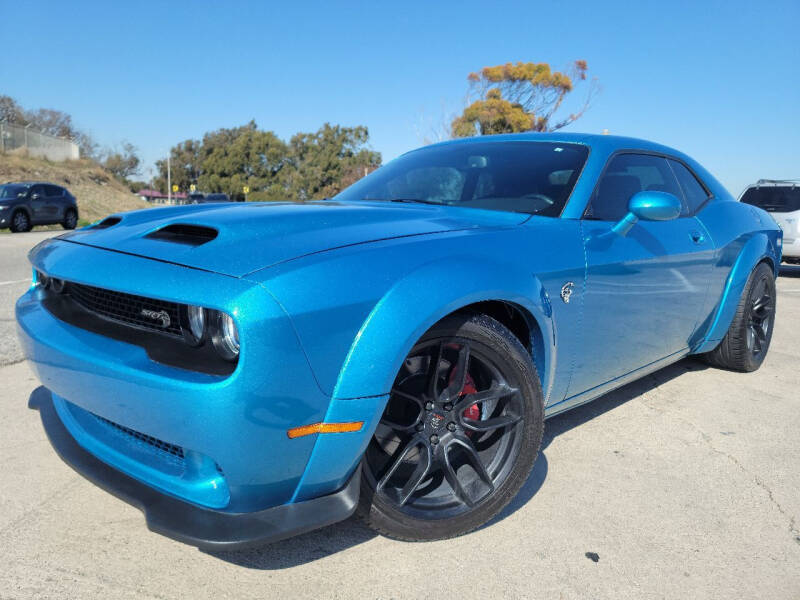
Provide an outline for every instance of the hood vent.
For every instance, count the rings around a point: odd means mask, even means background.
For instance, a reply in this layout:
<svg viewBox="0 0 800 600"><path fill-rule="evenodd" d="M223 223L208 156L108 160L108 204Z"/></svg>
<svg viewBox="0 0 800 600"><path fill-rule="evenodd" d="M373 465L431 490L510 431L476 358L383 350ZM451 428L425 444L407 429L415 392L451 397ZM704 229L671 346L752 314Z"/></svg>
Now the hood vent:
<svg viewBox="0 0 800 600"><path fill-rule="evenodd" d="M120 217L108 217L98 223L91 228L94 229L106 229L115 225L122 221Z"/></svg>
<svg viewBox="0 0 800 600"><path fill-rule="evenodd" d="M145 238L158 240L192 246L199 246L215 239L218 234L217 230L209 227L187 224L171 224L147 234Z"/></svg>

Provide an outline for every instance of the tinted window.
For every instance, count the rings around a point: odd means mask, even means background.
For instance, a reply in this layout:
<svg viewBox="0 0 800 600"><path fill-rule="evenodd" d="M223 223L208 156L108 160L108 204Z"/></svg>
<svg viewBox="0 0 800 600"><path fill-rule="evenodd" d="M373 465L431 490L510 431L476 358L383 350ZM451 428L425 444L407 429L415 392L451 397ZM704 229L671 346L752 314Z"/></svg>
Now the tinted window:
<svg viewBox="0 0 800 600"><path fill-rule="evenodd" d="M30 196L32 197L34 194L38 194L41 196L45 196L44 186L40 185L36 185L31 188Z"/></svg>
<svg viewBox="0 0 800 600"><path fill-rule="evenodd" d="M45 188L47 196L52 197L59 196L63 196L63 189L57 186L51 185L46 185Z"/></svg>
<svg viewBox="0 0 800 600"><path fill-rule="evenodd" d="M678 181L682 191L685 202L684 214L693 214L705 203L709 196L706 191L691 171L681 163L671 159L669 162Z"/></svg>
<svg viewBox="0 0 800 600"><path fill-rule="evenodd" d="M432 146L408 153L382 167L354 184L336 196L337 200L356 201L360 200L407 201L554 216L559 215L571 192L588 154L588 149L584 145L543 142L472 142Z"/></svg>
<svg viewBox="0 0 800 600"><path fill-rule="evenodd" d="M0 199L9 198L15 198L19 197L24 196L27 191L28 187L24 185L6 184L0 186Z"/></svg>
<svg viewBox="0 0 800 600"><path fill-rule="evenodd" d="M790 186L766 186L764 187L751 187L744 194L741 199L742 202L756 206L770 212L792 212L800 210L800 187Z"/></svg>
<svg viewBox="0 0 800 600"><path fill-rule="evenodd" d="M618 221L627 214L629 202L632 196L641 191L659 191L671 193L680 199L682 195L666 159L652 155L620 154L613 158L601 179L596 189L586 214L587 218L611 221Z"/></svg>

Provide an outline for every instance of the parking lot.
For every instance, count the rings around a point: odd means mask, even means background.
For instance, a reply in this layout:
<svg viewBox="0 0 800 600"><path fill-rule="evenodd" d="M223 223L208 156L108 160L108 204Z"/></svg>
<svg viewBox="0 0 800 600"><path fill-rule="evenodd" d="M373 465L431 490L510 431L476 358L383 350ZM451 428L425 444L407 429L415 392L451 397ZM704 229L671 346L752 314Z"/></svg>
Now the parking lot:
<svg viewBox="0 0 800 600"><path fill-rule="evenodd" d="M784 267L778 280L777 326L764 368L750 375L720 371L688 359L547 422L542 454L519 497L490 525L459 539L425 544L402 543L377 536L354 519L252 552L207 554L149 532L139 511L86 482L55 455L42 429L38 412L27 408L29 397L39 385L20 353L14 334L13 303L30 282L27 249L57 231L0 236L0 466L4 475L0 496L0 598L184 598L242 597L424 598L442 595L459 598L800 598L800 273L800 267Z"/></svg>

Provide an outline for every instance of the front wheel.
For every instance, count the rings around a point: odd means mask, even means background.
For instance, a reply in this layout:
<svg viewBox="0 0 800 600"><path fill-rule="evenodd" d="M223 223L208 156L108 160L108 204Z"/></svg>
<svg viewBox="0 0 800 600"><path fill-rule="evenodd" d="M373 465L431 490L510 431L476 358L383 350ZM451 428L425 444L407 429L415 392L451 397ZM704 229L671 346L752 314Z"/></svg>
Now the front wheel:
<svg viewBox="0 0 800 600"><path fill-rule="evenodd" d="M10 229L12 233L24 232L28 231L32 228L30 219L25 211L20 209L13 214L10 225Z"/></svg>
<svg viewBox="0 0 800 600"><path fill-rule="evenodd" d="M450 538L477 529L501 511L522 487L535 462L543 432L543 396L535 367L528 352L507 328L485 315L450 316L429 330L411 350L396 378L387 406L363 459L362 490L359 511L370 527L387 536L410 541L423 541Z"/></svg>

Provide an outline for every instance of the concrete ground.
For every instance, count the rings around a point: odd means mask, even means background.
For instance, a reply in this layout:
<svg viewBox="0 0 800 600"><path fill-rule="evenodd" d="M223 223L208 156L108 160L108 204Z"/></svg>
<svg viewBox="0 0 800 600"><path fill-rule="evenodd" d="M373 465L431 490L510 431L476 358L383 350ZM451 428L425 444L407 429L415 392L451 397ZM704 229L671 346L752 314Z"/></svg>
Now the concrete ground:
<svg viewBox="0 0 800 600"><path fill-rule="evenodd" d="M425 598L444 593L459 598L800 598L800 284L800 268L785 268L778 282L778 319L770 353L762 369L751 375L714 370L688 359L548 422L542 454L520 496L489 526L456 540L423 544L402 543L376 536L354 519L255 551L210 555L146 531L140 512L90 484L61 462L47 441L37 412L25 407L37 383L13 341L12 302L27 286L26 250L51 232L0 236L0 360L10 364L0 367L0 470L0 598L219 598L226 597Z"/></svg>

